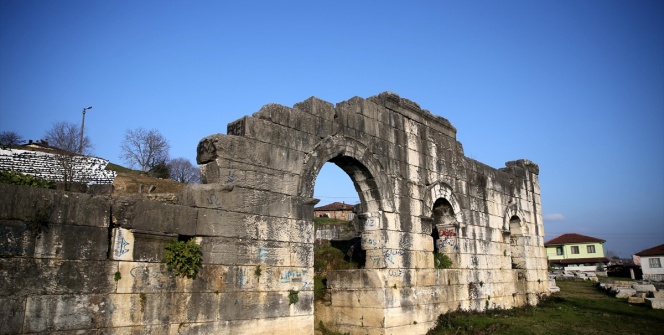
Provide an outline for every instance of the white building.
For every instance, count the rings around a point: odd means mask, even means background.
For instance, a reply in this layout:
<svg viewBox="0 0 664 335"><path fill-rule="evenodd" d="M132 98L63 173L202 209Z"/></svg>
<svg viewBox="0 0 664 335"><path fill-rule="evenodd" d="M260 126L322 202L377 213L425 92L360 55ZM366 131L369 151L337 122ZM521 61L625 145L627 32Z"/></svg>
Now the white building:
<svg viewBox="0 0 664 335"><path fill-rule="evenodd" d="M664 244L663 244L647 249L635 254L633 258L634 258L636 264L640 263L642 270L644 280L660 281L664 281Z"/></svg>

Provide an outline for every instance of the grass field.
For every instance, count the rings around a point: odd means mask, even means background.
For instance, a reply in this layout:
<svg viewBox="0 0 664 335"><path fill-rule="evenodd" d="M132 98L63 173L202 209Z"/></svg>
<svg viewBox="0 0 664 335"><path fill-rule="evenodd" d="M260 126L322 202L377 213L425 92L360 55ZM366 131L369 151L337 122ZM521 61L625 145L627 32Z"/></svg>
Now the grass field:
<svg viewBox="0 0 664 335"><path fill-rule="evenodd" d="M654 310L643 306L627 304L626 300L614 298L598 290L589 281L558 281L557 284L562 290L536 307L527 307L509 310L501 310L484 313L451 313L440 317L438 327L427 334L431 335L454 334L594 334L602 335L613 334L664 334L664 310Z"/></svg>

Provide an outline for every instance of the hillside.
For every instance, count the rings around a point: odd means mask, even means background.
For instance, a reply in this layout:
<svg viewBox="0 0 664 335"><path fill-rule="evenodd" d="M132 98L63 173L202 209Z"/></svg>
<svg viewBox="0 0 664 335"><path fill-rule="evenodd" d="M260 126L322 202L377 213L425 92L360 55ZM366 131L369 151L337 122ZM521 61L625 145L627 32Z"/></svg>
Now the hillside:
<svg viewBox="0 0 664 335"><path fill-rule="evenodd" d="M117 176L113 183L113 196L127 196L150 193L151 194L178 194L187 184L168 179L155 178L145 172L129 169L109 162L106 168L108 170L117 171Z"/></svg>

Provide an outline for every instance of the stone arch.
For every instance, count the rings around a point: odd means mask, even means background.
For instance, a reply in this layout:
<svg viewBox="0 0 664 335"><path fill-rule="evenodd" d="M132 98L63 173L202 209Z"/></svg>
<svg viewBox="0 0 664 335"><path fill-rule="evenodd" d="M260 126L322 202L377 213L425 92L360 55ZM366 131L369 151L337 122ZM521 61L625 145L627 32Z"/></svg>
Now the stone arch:
<svg viewBox="0 0 664 335"><path fill-rule="evenodd" d="M433 218L433 207L437 200L442 198L449 202L452 208L458 227L464 227L464 220L462 210L458 199L449 185L443 182L438 182L430 186L429 186L425 194L425 206L423 206L423 217L428 218Z"/></svg>
<svg viewBox="0 0 664 335"><path fill-rule="evenodd" d="M509 236L509 246L511 263L513 269L526 269L526 246L528 242L526 237L527 233L527 226L524 221L524 213L519 208L517 202L510 202L506 208L504 218L504 236Z"/></svg>
<svg viewBox="0 0 664 335"><path fill-rule="evenodd" d="M320 170L325 163L330 162L336 165L349 175L364 207L363 210L368 213L376 213L384 211L392 212L394 207L394 198L389 183L388 176L384 173L385 169L381 163L364 144L352 138L335 135L336 136L328 136L320 141L305 158L300 176L298 191L300 196L306 198L313 198L315 180Z"/></svg>
<svg viewBox="0 0 664 335"><path fill-rule="evenodd" d="M520 220L519 226L522 232L526 233L524 232L527 228L524 221L525 215L521 209L519 208L518 203L514 201L510 201L506 207L504 212L503 221L503 232L510 232L510 223L513 217L517 216Z"/></svg>
<svg viewBox="0 0 664 335"><path fill-rule="evenodd" d="M451 187L447 184L443 182L438 182L428 188L425 194L425 205L423 208L423 225L426 221L431 223L431 235L434 245L434 254L439 253L445 254L454 258L459 250L459 239L460 229L463 225L464 221L462 210L460 204Z"/></svg>

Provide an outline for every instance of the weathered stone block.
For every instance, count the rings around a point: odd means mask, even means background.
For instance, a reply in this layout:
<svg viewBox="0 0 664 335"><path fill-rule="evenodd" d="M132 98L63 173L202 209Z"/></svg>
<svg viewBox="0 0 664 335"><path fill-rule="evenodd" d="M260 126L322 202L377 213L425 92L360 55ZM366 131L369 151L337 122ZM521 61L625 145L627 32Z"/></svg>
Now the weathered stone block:
<svg viewBox="0 0 664 335"><path fill-rule="evenodd" d="M183 235L194 235L196 231L196 226L197 210L189 207L177 205L167 204L145 200L138 200L130 198L119 198L112 203L113 223L116 226L129 229L135 229L147 232L173 233Z"/></svg>
<svg viewBox="0 0 664 335"><path fill-rule="evenodd" d="M616 298L619 298L626 299L636 294L637 291L633 289L625 288L621 288L623 289L619 289L616 294Z"/></svg>
<svg viewBox="0 0 664 335"><path fill-rule="evenodd" d="M645 300L646 306L650 307L653 309L664 309L664 298L646 298Z"/></svg>
<svg viewBox="0 0 664 335"><path fill-rule="evenodd" d="M190 206L220 210L231 210L235 212L287 218L290 217L292 210L292 197L280 193L263 191L241 187L229 187L224 185L214 184L206 184L189 187L182 192L180 203L186 206Z"/></svg>
<svg viewBox="0 0 664 335"><path fill-rule="evenodd" d="M638 292L656 292L657 290L654 285L650 284L640 284L642 285L637 284L633 284L631 287Z"/></svg>
<svg viewBox="0 0 664 335"><path fill-rule="evenodd" d="M133 260L147 262L162 262L165 257L165 249L166 245L176 239L176 236L163 234L150 233L146 233L135 231L133 234L134 238L133 255Z"/></svg>
<svg viewBox="0 0 664 335"><path fill-rule="evenodd" d="M0 198L0 219L30 222L38 221L46 223L68 224L101 227L108 227L109 205L105 197L99 196L93 196L81 193L66 192L19 185L0 184L0 193L4 196Z"/></svg>
<svg viewBox="0 0 664 335"><path fill-rule="evenodd" d="M23 296L49 294L102 294L112 292L115 287L113 275L115 271L113 262L95 261L83 261L48 259L18 258L0 258L0 296L6 295Z"/></svg>
<svg viewBox="0 0 664 335"><path fill-rule="evenodd" d="M367 288L373 288L373 286L365 286L365 283L363 279L363 272L367 271L369 270L347 270L343 271L327 271L328 287L333 290L349 290Z"/></svg>
<svg viewBox="0 0 664 335"><path fill-rule="evenodd" d="M0 335L20 334L25 314L26 297L3 296L0 305L0 316L2 316L3 321L3 325L0 329Z"/></svg>
<svg viewBox="0 0 664 335"><path fill-rule="evenodd" d="M200 208L198 210L196 230L196 235L234 237L248 237L245 228L243 224L246 219L247 214L226 211L214 209Z"/></svg>

